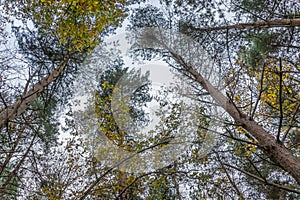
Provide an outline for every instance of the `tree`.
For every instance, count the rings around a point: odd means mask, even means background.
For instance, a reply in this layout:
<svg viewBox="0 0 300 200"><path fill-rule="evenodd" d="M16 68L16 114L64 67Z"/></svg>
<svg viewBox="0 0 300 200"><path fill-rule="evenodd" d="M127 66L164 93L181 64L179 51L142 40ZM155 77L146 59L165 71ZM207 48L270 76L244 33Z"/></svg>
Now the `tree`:
<svg viewBox="0 0 300 200"><path fill-rule="evenodd" d="M31 103L45 87L55 80L64 70L70 56L77 51L86 51L98 44L98 40L99 34L109 26L117 24L122 16L121 10L110 1L106 3L111 7L105 11L109 14L103 16L101 6L105 8L106 4L100 4L97 2L92 1L93 5L84 5L89 2L78 2L78 5L73 5L72 1L61 2L60 4L56 5L56 3L44 2L28 2L24 4L29 7L20 7L25 10L20 10L20 14L11 8L16 6L17 2L13 1L15 2L7 3L8 11L15 12L18 17L33 16L32 20L38 27L42 34L46 34L42 30L48 31L50 35L54 33L55 38L57 35L59 42L67 46L65 54L61 59L57 67L47 76L39 80L39 82L34 85L31 90L25 91L19 101L1 111L1 122L0 127L2 128L6 123L22 113L26 110L27 105ZM76 27L83 28L83 30L72 31ZM58 23L55 23L52 18L58 18ZM65 22L65 14L70 15ZM93 16L97 16L96 20L91 19ZM85 35L79 34L83 32L87 34ZM90 30L94 34L89 34ZM65 27L70 33L66 32ZM113 15L107 19L106 16L110 16ZM83 20L85 17L88 21ZM56 26L53 28L53 23ZM18 2L23 4L25 2ZM100 16L98 12L102 13ZM37 12L36 10L42 10ZM75 24L73 21L75 18ZM93 24L94 20L96 24Z"/></svg>
<svg viewBox="0 0 300 200"><path fill-rule="evenodd" d="M281 144L276 142L276 139L272 137L270 133L269 133L258 124L249 116L243 113L238 109L236 107L230 100L217 90L196 71L190 66L186 64L182 58L172 50L168 49L174 58L178 62L203 86L210 94L218 104L228 112L234 119L242 127L246 130L252 135L253 135L258 142L258 146L261 148L279 163L280 166L288 172L291 173L298 183L300 183L300 164L297 157L293 156L290 151L286 150Z"/></svg>
<svg viewBox="0 0 300 200"><path fill-rule="evenodd" d="M199 32L189 32L188 26L182 26L182 20L179 24L179 30L201 42L212 55L212 57L221 58L219 57L227 58L221 64L220 66L224 73L228 72L230 75L227 80L228 92L226 96L211 87L211 84L206 81L208 80L203 79L203 75L199 74L198 66L191 64L189 58L180 55L181 49L175 48L158 35L157 44L159 49L166 49L170 56L184 67L181 68L176 65L174 66L182 72L190 72L186 74L191 76L189 77L203 86L216 101L220 105L235 119L232 123L227 114L224 129L226 130L225 134L218 133L228 138L228 142L244 148L242 159L245 159L244 156L249 157L250 154L255 153L248 160L248 167L243 170L241 164L246 162L241 160L241 156L234 159L240 159L238 167L228 164L224 165L224 161L220 160L220 164L227 170L231 171L235 167L234 169L239 171L252 178L256 178L250 174L252 173L247 173L247 169L249 169L249 165L255 170L261 171L262 166L254 164L252 163L265 162L264 159L271 160L271 164L280 166L269 170L276 174L283 167L283 163L280 164L281 157L274 160L275 155L270 156L269 153L274 154L277 148L286 152L285 156L288 155L293 162L290 162L289 166L285 166L286 171L294 173L293 176L299 183L298 175L297 174L299 170L293 171L294 163L300 164L297 156L298 152L291 149L277 141L278 134L281 138L284 133L279 133L281 128L285 129L289 127L284 127L288 119L285 123L281 123L289 116L290 121L293 121L293 126L297 127L297 120L293 115L298 112L298 107L292 103L297 99L297 95L294 91L289 93L294 97L283 97L288 89L285 84L292 81L292 79L288 80L287 81L286 76L292 75L294 84L297 83L298 77L294 75L297 73L298 69L298 60L291 56L296 55L292 53L297 47L297 45L290 45L295 43L299 37L298 31L291 26L275 29L269 28L269 30L261 29L257 26L254 31L240 27L240 30L230 29L226 28L235 27L235 25L231 25L221 19L220 22L216 21L212 21L210 25L204 23L205 28L198 28ZM276 81L281 82L282 86L277 83L277 87L276 92L272 89L274 97L273 102L276 100L276 111L274 110L270 114L263 106L259 113L255 111L263 105L260 103L261 99L260 92L264 93L266 86L270 84L270 79L272 79L272 88L275 87ZM243 52L248 58L253 59L254 66L250 65L248 69L244 68L250 63L244 63L238 67L233 61L234 59L238 63L240 62L239 58L235 57L236 53L230 54L243 47L243 45L252 45L252 52L259 54L258 48L267 56L263 55L258 59L251 58L248 51ZM288 52L280 55L284 56L280 60L289 60L289 61L293 67L289 67L289 71L281 70L279 64L269 68L268 72L276 67L278 71L266 76L262 76L262 74L267 75L263 71L263 65L267 65L271 58L275 58L277 54L283 52ZM232 4L236 6L235 8L237 19L248 19L255 15L243 7L241 8L237 6L240 2L232 2ZM289 187L295 183L288 177L288 182L282 181L282 188L280 184L275 184L265 181L265 184L280 188L297 193L297 189L293 191L293 187ZM197 16L192 11L190 15L192 19L186 17L194 27L198 27L196 19L202 22L204 20L202 13ZM283 40L282 38L274 39L274 35L281 35L289 31L293 31L293 37L289 39ZM164 17L163 13L159 9L153 14L159 14L158 23L154 19L153 25L162 24ZM289 106L293 105L292 113L281 112L283 117L275 118L280 115L280 110L284 111L284 105ZM141 16L138 18L133 18L133 23L140 27L143 22L140 21ZM264 149L263 151L258 149L268 145L275 146L275 150ZM177 6L175 9L182 11L181 7L170 1L165 1L166 5L169 4ZM261 12L271 12L272 5L264 5L266 9ZM143 19L152 19L146 16L150 13L145 12L139 12L140 15L143 15ZM272 176L272 179L277 181L285 177L277 174L277 176ZM262 137L256 133L263 132L262 127L269 131ZM256 76L256 80L252 79L253 75L253 71L259 71L260 76ZM269 15L266 21L271 21L277 18ZM291 99L290 103L285 100L286 104L282 104L285 98ZM233 129L236 129L237 126L239 130L236 135ZM266 43L265 47L258 42L262 41ZM235 183L230 180L232 187L236 187ZM263 119L271 118L271 117L275 120L267 121ZM282 127L274 131L273 126ZM246 117L243 112L249 113L249 118ZM254 118L260 122L259 124L254 123ZM268 179L264 175L260 181ZM213 10L217 10L218 6L210 8ZM280 4L277 8L282 11L282 8ZM265 93L262 97L269 99ZM268 79L268 81L263 81L259 84L262 79ZM243 92L243 96L239 96L239 92ZM223 53L219 52L218 49L223 49ZM172 23L176 24L173 17L172 19ZM253 24L260 24L254 20ZM262 141L267 137L269 141ZM293 2L298 9L299 5ZM189 15L186 11L183 16ZM256 155L258 159L253 162ZM191 5L197 5L194 1ZM291 16L297 16L290 12ZM259 158L261 155L269 155ZM254 88L258 83L260 86ZM237 187L236 192L239 191L239 187ZM202 3L201 6L195 7L201 9ZM246 132L243 128L249 129ZM264 145L259 145L259 141L263 144ZM272 12L276 14L277 12L273 10ZM260 15L262 19L265 15ZM208 31L213 31L213 33L208 33ZM253 126L258 129L253 130ZM169 24L166 21L164 25ZM168 27L173 29L172 25ZM278 60L274 63L280 63ZM220 159L226 159L222 156ZM270 162L265 164L269 166ZM289 186L286 189L284 185ZM281 80L285 79L286 83ZM276 116L275 111L279 114ZM257 41L253 40L257 37ZM289 40L289 44L285 43ZM233 127L229 126L233 123ZM298 19L291 19L296 21ZM262 35L264 31L266 34ZM281 100L279 98L282 94ZM147 10L151 13L150 9ZM255 45L260 45L262 46L254 46ZM279 4L277 2L273 4ZM281 89L281 95L279 94Z"/></svg>
<svg viewBox="0 0 300 200"><path fill-rule="evenodd" d="M96 1L64 1L56 2L46 1L27 1L15 14L20 17L29 16L37 27L33 30L16 30L20 47L30 67L23 86L15 86L9 85L17 78L10 76L14 70L19 70L17 62L13 67L3 58L0 62L5 65L1 71L6 76L1 83L1 106L6 114L1 114L2 126L1 139L3 155L1 159L0 186L5 198L24 194L31 198L66 198L87 199L100 198L143 199L225 198L298 198L300 177L299 148L299 60L297 56L299 47L299 29L294 23L299 23L299 3L295 1L284 2L272 1L184 1L160 0L160 6L146 5L133 10L130 20L131 39L135 42L131 57L147 60L161 56L173 69L189 98L195 100L191 110L197 110L195 115L182 117L182 104L170 102L165 99L161 103L161 110L165 109L169 114L164 116L167 122L159 124L154 131L158 137L133 139L132 134L137 126L126 127L130 117L134 119L132 124L143 127L148 122L142 104L150 100L147 84L140 88L130 100L110 100L117 90L127 91L126 86L120 85L120 77L128 76L133 80L143 80L147 83L146 77L140 77L139 73L122 67L122 60L116 60L100 77L98 88L94 91L92 105L86 110L73 116L77 121L68 119L74 138L70 138L66 151L50 149L46 145L57 132L56 119L53 109L67 102L69 94L67 85L72 82L82 57L99 43L99 33L122 18L123 1L114 2L104 1L101 5ZM132 157L122 158L117 163L113 159L103 160L101 156L115 153L100 142L104 139L134 156L168 145L168 139L181 130L179 125L184 121L189 121L192 116L198 128L192 131L196 136L189 141L190 145L179 158L163 168L136 174L124 171L123 164ZM201 146L209 132L214 132L219 143L203 157L203 148L211 149L208 145ZM104 16L105 27L92 27L97 25L92 19L101 18L100 6L107 6L116 18L111 20L110 15ZM211 112L216 104L224 112L215 114ZM22 185L32 186L32 193L21 190ZM8 10L20 3L12 1L6 5ZM23 175L32 175L33 179L24 181ZM45 152L52 156L35 154L40 151ZM202 52L197 42L209 53ZM98 127L94 123L89 117L96 119ZM63 20L64 16L68 16L67 21ZM37 8L44 12L35 12ZM225 84L220 84L223 77Z"/></svg>
<svg viewBox="0 0 300 200"><path fill-rule="evenodd" d="M2 150L0 173L1 181L0 191L4 195L9 194L9 190L13 187L15 191L22 190L22 186L18 185L28 172L26 168L30 166L29 159L35 151L47 152L51 146L57 144L58 124L58 119L53 110L67 102L70 90L66 88L71 83L79 64L83 60L85 55L99 43L101 32L112 30L123 18L124 4L110 1L102 4L95 2L78 2L77 6L70 1L56 2L24 1L25 2L6 1L5 5L8 16L14 16L23 21L23 28L13 27L12 31L15 33L19 45L18 54L14 55L13 59L2 59L1 76L4 80L3 85L1 79L1 99L0 122ZM68 32L64 29L73 30L81 27L88 33L83 35L72 31ZM26 28L28 18L35 26ZM21 56L25 64L21 65L18 60ZM103 11L103 7L110 8ZM12 73L17 72L18 77ZM66 14L68 18L64 21ZM16 11L16 7L21 8Z"/></svg>

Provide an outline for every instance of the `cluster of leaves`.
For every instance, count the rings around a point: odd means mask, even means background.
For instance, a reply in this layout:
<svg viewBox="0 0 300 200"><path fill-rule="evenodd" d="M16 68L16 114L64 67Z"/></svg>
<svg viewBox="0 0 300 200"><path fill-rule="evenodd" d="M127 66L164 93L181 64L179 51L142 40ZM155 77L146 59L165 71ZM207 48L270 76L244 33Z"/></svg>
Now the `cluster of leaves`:
<svg viewBox="0 0 300 200"><path fill-rule="evenodd" d="M266 54L257 59L249 54L245 54L250 58L255 58L250 62L246 57L239 57L235 64L235 68L231 68L227 73L228 87L228 95L232 97L232 101L242 110L254 119L257 120L277 138L279 142L284 144L286 148L290 149L295 155L299 155L299 140L297 139L299 134L298 130L299 124L297 114L299 111L298 83L299 79L297 71L299 70L298 64L279 58L278 60L271 55L275 52L267 48ZM231 145L237 157L232 160L239 160L241 156L243 161L239 164L241 170L252 173L259 177L269 177L279 184L286 184L290 178L280 175L280 167L278 167L278 163L271 158L265 157L264 153L259 149L257 141L246 131L241 127L237 125L237 127L227 131L231 134L243 140L234 142L230 140L230 147ZM275 186L261 186L250 178L247 178L247 184L259 191L264 193L269 198L279 198L280 195L293 196L295 194L289 194L281 190L276 195L268 192L268 190L274 190ZM294 188L294 183L290 182L289 187ZM270 45L270 42L265 45Z"/></svg>
<svg viewBox="0 0 300 200"><path fill-rule="evenodd" d="M297 138L298 133L297 131L299 125L297 115L299 108L299 86L297 73L299 66L280 59L271 58L265 59L263 64L254 68L250 66L246 67L252 70L251 74L254 76L254 81L256 83L258 94L259 107L257 113L253 116L258 118L269 126L274 133L278 130L278 126L280 126L278 134L281 140L286 143L286 147L290 148L291 147L299 150L299 145L296 139L292 143L290 138ZM281 124L277 122L280 120Z"/></svg>
<svg viewBox="0 0 300 200"><path fill-rule="evenodd" d="M104 1L82 0L71 0L53 1L41 0L27 0L23 1L6 1L6 7L8 11L13 13L18 19L22 20L25 25L30 19L34 24L44 35L50 32L58 38L61 44L69 46L67 50L74 51L91 50L99 44L100 40L100 36L103 32L108 31L110 27L116 27L124 19L125 7L128 2L121 0L112 1L110 0Z"/></svg>
<svg viewBox="0 0 300 200"><path fill-rule="evenodd" d="M128 71L128 68L123 69L118 66L114 68L106 70L99 79L99 88L95 95L95 109L99 123L99 126L105 135L114 143L118 146L127 150L130 151L136 150L141 148L133 134L137 131L137 127L142 127L146 125L148 120L142 108L142 106L151 100L151 95L146 91L149 91L149 81L147 81L147 76L141 77L140 72ZM138 84L139 88L135 88L135 84L142 83L142 87ZM120 80L126 78L126 82ZM127 76L131 74L129 79ZM121 84L118 84L119 80ZM135 91L130 91L134 89ZM127 95L123 93L128 93Z"/></svg>

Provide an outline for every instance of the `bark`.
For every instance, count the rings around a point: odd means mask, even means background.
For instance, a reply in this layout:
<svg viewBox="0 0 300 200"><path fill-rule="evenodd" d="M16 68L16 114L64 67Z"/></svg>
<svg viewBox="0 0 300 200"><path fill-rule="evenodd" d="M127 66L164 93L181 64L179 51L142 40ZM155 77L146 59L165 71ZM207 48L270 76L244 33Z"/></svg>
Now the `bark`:
<svg viewBox="0 0 300 200"><path fill-rule="evenodd" d="M262 28L281 27L291 27L300 26L300 18L295 18L297 19L285 19L275 20L265 21L246 23L242 23L233 25L221 26L215 27L201 28L197 28L190 26L188 28L193 31L200 32L208 32L222 30L229 30L231 29L238 30L250 28Z"/></svg>
<svg viewBox="0 0 300 200"><path fill-rule="evenodd" d="M300 159L295 156L286 148L279 142L277 142L276 138L270 133L261 126L250 117L245 114L234 105L233 102L224 95L221 92L211 85L211 83L207 80L197 71L187 64L185 63L184 59L166 46L163 46L170 52L172 56L178 63L182 65L185 70L190 73L193 77L210 95L233 119L253 136L258 142L258 146L268 154L272 158L287 172L292 175L299 185L300 183Z"/></svg>
<svg viewBox="0 0 300 200"><path fill-rule="evenodd" d="M51 73L34 85L32 89L31 89L27 92L16 102L12 105L9 106L0 112L0 130L3 129L6 124L14 119L24 113L27 108L41 93L44 89L46 87L51 83L56 80L59 75L61 74L65 67L69 59L69 55L67 55L59 65L56 69L54 69Z"/></svg>

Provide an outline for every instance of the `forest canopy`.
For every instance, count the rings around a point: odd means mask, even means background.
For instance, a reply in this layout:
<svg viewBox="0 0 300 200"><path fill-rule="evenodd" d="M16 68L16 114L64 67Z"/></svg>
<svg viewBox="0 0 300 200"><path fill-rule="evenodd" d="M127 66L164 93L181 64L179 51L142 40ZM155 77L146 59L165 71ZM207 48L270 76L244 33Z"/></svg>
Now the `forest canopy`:
<svg viewBox="0 0 300 200"><path fill-rule="evenodd" d="M0 1L0 199L220 199L299 199L300 193L300 4L297 0L267 1L226 0L220 1L144 0L140 1L122 0L63 0L59 1L37 0L16 1Z"/></svg>

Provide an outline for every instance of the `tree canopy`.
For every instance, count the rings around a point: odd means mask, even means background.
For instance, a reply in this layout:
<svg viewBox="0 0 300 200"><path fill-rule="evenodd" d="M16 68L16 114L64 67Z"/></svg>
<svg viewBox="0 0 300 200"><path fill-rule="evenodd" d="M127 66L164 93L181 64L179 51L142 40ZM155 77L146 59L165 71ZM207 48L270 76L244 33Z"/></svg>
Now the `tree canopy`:
<svg viewBox="0 0 300 200"><path fill-rule="evenodd" d="M239 1L161 0L154 1L106 0L102 1L82 0L30 0L14 1L1 1L0 34L0 198L9 199L222 199L300 199L300 95L299 91L300 75L300 4L297 0L285 1ZM170 85L161 84L156 94L152 90L157 83L150 80L151 70L143 74L136 66L144 66L149 62L166 65L176 80ZM149 115L154 100L157 104L154 118ZM106 41L109 36L116 37L118 41L111 42L112 47ZM156 120L161 120L150 130L146 127ZM123 29L128 33L125 38L118 37ZM159 76L168 79L161 68ZM124 46L129 47L124 54ZM60 139L66 134L65 140Z"/></svg>

